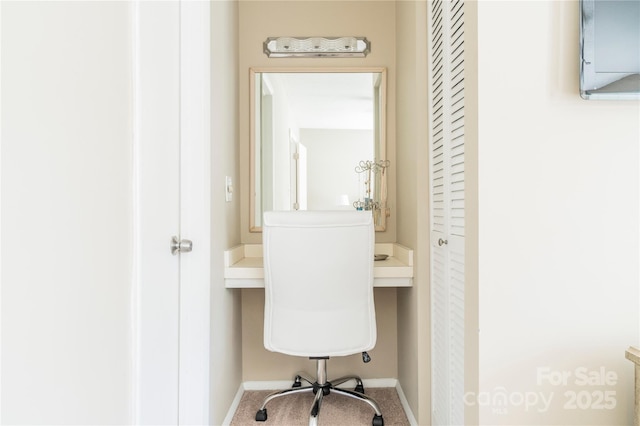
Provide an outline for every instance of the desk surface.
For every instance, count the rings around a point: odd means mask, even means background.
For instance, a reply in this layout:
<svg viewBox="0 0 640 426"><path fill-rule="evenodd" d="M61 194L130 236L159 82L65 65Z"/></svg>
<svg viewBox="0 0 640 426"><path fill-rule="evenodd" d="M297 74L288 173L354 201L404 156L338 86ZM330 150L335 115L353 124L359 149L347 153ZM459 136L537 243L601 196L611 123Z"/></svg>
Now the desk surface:
<svg viewBox="0 0 640 426"><path fill-rule="evenodd" d="M225 288L264 288L264 276L262 252L262 246L255 244L247 244L234 247L224 252L225 274ZM376 243L375 248L375 254L388 254L388 259L374 262L374 287L411 287L413 280L413 250L394 243Z"/></svg>

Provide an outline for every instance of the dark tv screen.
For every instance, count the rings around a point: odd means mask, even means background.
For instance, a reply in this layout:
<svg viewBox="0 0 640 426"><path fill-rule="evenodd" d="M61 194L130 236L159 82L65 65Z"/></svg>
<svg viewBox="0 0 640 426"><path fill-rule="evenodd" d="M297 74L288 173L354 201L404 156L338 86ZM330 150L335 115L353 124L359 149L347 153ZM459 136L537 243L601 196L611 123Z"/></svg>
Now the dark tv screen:
<svg viewBox="0 0 640 426"><path fill-rule="evenodd" d="M585 99L640 99L640 0L580 0L581 15L580 36L581 45L580 94Z"/></svg>

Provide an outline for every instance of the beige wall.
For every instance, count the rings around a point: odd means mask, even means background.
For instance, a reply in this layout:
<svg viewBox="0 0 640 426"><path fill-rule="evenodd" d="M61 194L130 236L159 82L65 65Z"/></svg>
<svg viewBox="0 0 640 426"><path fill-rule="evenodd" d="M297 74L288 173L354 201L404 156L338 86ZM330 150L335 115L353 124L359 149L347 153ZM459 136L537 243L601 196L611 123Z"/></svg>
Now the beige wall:
<svg viewBox="0 0 640 426"><path fill-rule="evenodd" d="M395 188L396 161L395 156L395 84L396 78L395 33L396 29L395 3L391 1L240 1L239 6L239 120L241 191L241 237L243 243L261 243L261 233L249 233L249 67L384 67L388 68L387 139L387 155L391 163L389 178L389 188ZM282 356L269 353L264 349L262 341L263 320L261 314L263 307L263 297L254 290L242 290L243 342L243 380L289 379L296 371L296 365L302 368L308 361L288 357L287 362L282 362ZM262 43L268 36L289 35L303 36L316 34L331 36L352 35L365 36L372 42L372 53L365 58L281 59L267 58L262 51ZM358 373L367 378L397 377L396 319L397 315L395 289L377 289L376 294L376 304L378 327L378 345L371 353L375 360L365 365L355 357L335 358L329 365L330 375L345 371ZM386 232L376 232L376 241L381 242L394 242L396 238L396 218L398 210L395 199L395 191L390 190L389 202L391 206L391 213ZM312 365L309 372L315 371Z"/></svg>
<svg viewBox="0 0 640 426"><path fill-rule="evenodd" d="M529 391L553 399L547 408L540 401L530 408L510 402L501 408L489 404L479 405L481 424L526 424L617 425L632 424L633 366L623 357L627 346L638 343L640 337L638 272L640 102L636 101L583 101L578 92L578 1L574 1L478 2L478 74L479 314L479 390L493 396L503 392L514 401ZM607 384L589 385L580 384L580 371L599 375L601 370L618 378ZM604 392L613 392L613 402L603 402L608 408L597 408L596 404ZM566 383L553 383L546 374L567 375ZM582 409L570 398L581 392Z"/></svg>
<svg viewBox="0 0 640 426"><path fill-rule="evenodd" d="M256 380L289 380L299 371L305 371L315 378L315 362L303 357L294 357L268 351L263 348L264 289L243 289L242 294L243 300L243 380L247 381ZM363 379L374 378L397 378L396 332L397 328L396 315L396 290L392 288L376 288L374 292L376 303L377 329L377 343L374 349L368 352L372 359L370 363L364 364L360 354L343 357L332 358L328 364L329 379L349 374L359 374ZM313 298L311 294L308 300L301 303L313 303ZM252 309L244 309L247 305Z"/></svg>
<svg viewBox="0 0 640 426"><path fill-rule="evenodd" d="M387 81L388 98L387 107L387 156L391 163L389 175L389 188L394 188L397 165L395 160L396 104L395 87L396 75L395 52L395 3L391 1L239 1L239 89L240 161L241 173L240 192L242 196L241 207L241 235L243 243L261 243L261 233L249 233L249 67L384 67L388 68ZM317 34L332 36L351 35L366 36L372 43L372 52L365 58L269 58L262 52L262 44L267 37L282 35L312 35ZM395 191L389 190L391 215L388 219L386 232L376 232L376 241L381 242L394 242L396 238L397 207L395 203Z"/></svg>
<svg viewBox="0 0 640 426"><path fill-rule="evenodd" d="M224 288L223 251L240 243L240 196L235 192L232 202L225 202L224 183L225 176L230 176L236 184L240 178L238 159L238 75L237 68L238 58L237 49L238 3L234 1L212 1L211 6L211 152L211 180L212 196L211 239L212 243L211 258L212 269L211 288L211 349L210 424L221 424L241 383L242 372L241 321L241 294Z"/></svg>
<svg viewBox="0 0 640 426"><path fill-rule="evenodd" d="M398 242L415 250L414 287L398 290L398 377L417 422L427 425L430 421L430 368L429 293L428 166L427 119L426 1L399 1L396 8L397 46L396 54L398 74L397 89L398 98L397 107L397 161L399 165L397 175L397 195L398 215L397 228Z"/></svg>

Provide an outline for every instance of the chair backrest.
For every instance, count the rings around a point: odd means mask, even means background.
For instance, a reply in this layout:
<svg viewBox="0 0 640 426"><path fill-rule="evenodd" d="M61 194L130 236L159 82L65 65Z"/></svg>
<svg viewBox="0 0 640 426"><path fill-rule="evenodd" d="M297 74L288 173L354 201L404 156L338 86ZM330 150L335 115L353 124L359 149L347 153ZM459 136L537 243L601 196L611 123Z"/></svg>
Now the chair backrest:
<svg viewBox="0 0 640 426"><path fill-rule="evenodd" d="M265 212L263 223L263 246L265 281L264 347L271 351L300 356L339 356L348 355L372 349L376 342L376 328L373 289L374 231L371 212L353 211L295 211L291 212Z"/></svg>

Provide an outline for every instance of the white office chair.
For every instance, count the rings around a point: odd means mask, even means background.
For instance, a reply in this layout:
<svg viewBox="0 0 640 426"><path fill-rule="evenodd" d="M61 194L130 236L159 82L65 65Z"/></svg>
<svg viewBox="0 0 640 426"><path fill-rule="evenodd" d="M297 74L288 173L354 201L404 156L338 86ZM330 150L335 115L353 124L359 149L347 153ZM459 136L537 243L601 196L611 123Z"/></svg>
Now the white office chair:
<svg viewBox="0 0 640 426"><path fill-rule="evenodd" d="M291 355L308 357L317 361L317 379L313 381L300 373L295 378L292 388L268 395L256 415L256 421L267 421L266 405L275 398L302 392L314 392L315 398L310 413L309 425L316 425L323 397L333 393L359 399L370 405L375 412L372 422L373 426L383 426L384 422L379 406L374 400L365 395L361 379L356 376L344 377L328 382L325 362L332 356L344 356L362 352L364 362L371 360L366 351L371 350L376 344L376 327L373 288L374 231L371 212L351 211L295 211L291 212L265 212L263 223L263 241L265 292L264 345L270 351ZM356 381L355 391L335 387L350 381ZM309 386L301 387L301 380L308 382Z"/></svg>

